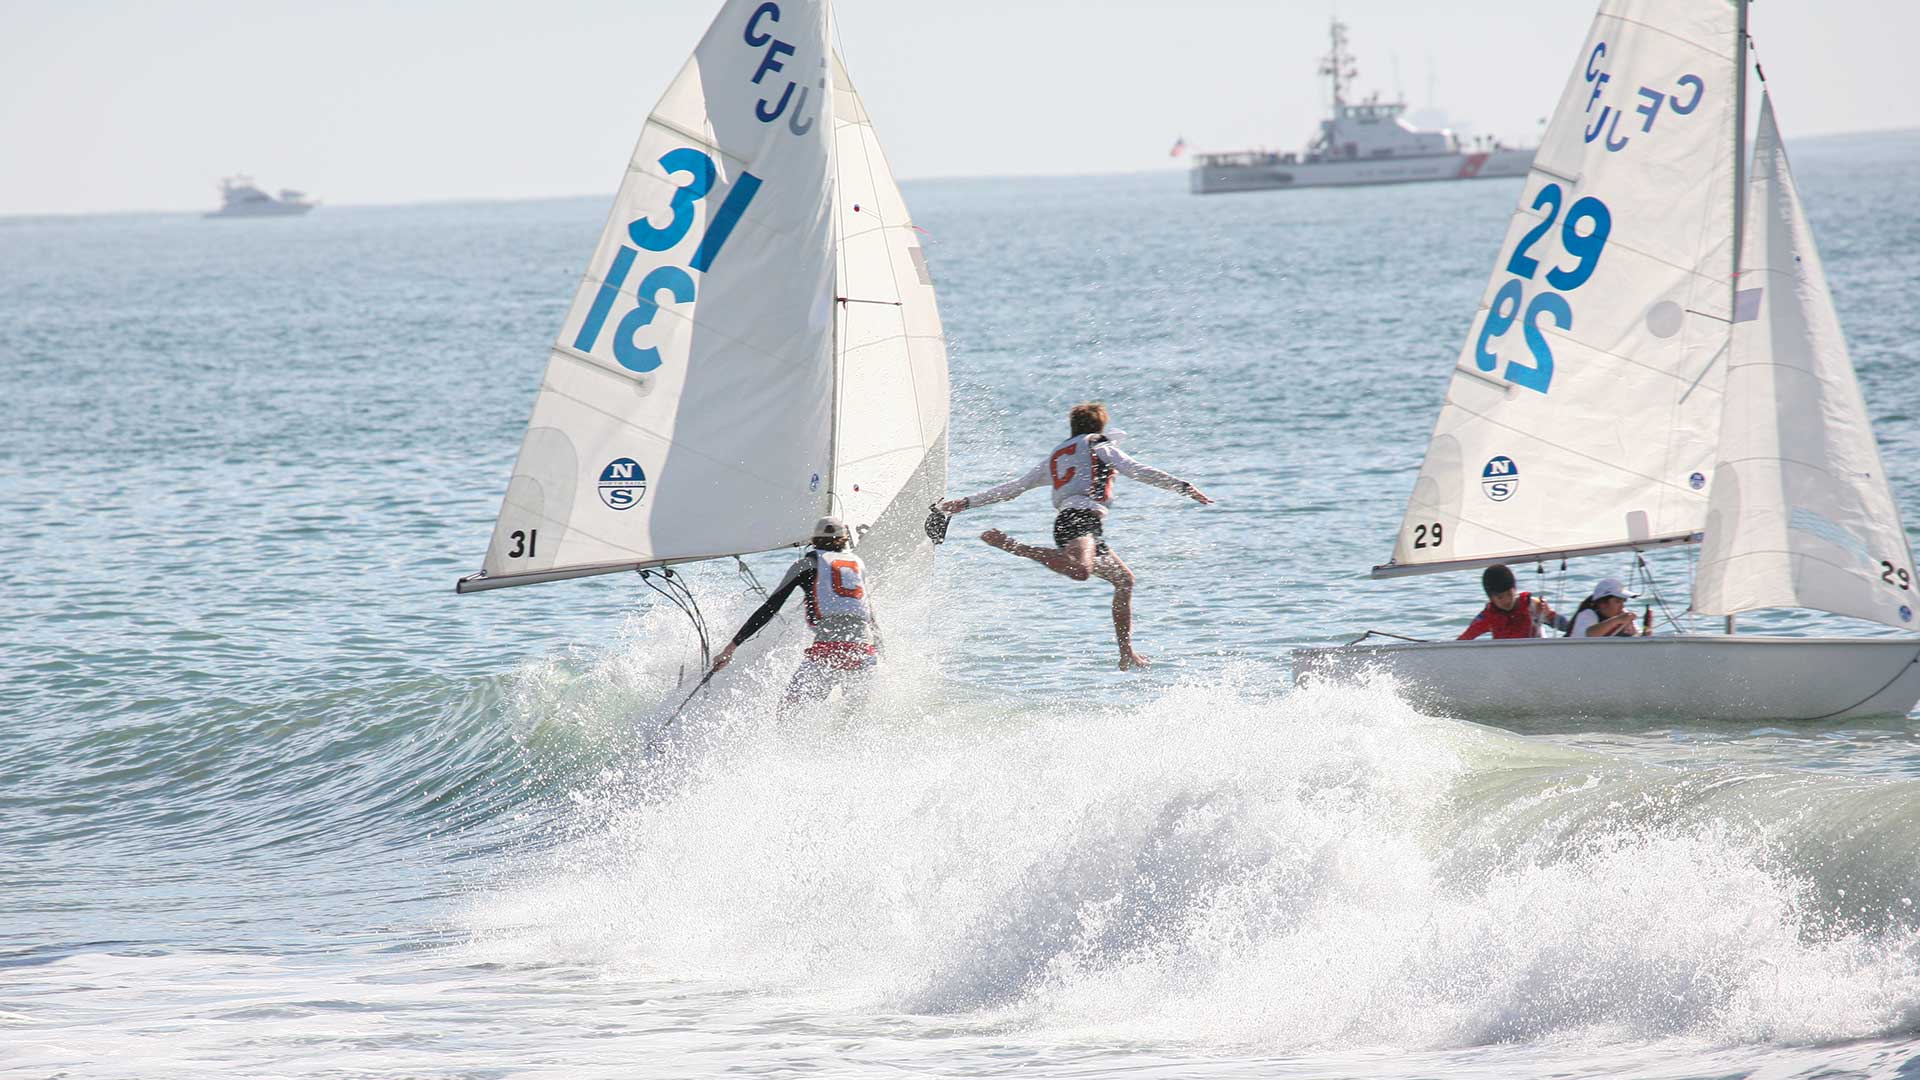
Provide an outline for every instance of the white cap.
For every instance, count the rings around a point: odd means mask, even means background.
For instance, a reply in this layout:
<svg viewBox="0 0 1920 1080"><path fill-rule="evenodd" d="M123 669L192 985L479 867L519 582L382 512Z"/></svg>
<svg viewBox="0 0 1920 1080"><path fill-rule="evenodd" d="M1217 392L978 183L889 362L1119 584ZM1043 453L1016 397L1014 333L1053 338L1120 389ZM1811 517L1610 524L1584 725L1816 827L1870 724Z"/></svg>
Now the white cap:
<svg viewBox="0 0 1920 1080"><path fill-rule="evenodd" d="M849 529L839 517L830 515L818 518L811 534L813 538L838 539L850 538L851 534Z"/></svg>
<svg viewBox="0 0 1920 1080"><path fill-rule="evenodd" d="M1596 601L1609 597L1616 597L1624 600L1634 598L1625 589L1622 582L1618 578L1608 577L1600 580L1594 588L1590 598Z"/></svg>

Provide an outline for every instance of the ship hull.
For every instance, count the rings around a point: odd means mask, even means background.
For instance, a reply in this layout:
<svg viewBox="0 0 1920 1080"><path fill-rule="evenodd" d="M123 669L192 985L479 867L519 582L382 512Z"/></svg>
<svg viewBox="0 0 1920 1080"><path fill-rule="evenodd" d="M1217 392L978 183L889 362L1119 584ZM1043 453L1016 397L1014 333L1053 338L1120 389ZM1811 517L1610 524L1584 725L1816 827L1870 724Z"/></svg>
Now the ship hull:
<svg viewBox="0 0 1920 1080"><path fill-rule="evenodd" d="M313 209L314 203L277 203L270 206L252 207L241 209L223 209L206 213L203 217L210 218L278 217L303 215Z"/></svg>
<svg viewBox="0 0 1920 1080"><path fill-rule="evenodd" d="M1295 681L1359 681L1378 671L1394 677L1409 700L1425 710L1473 719L1520 718L1667 719L1770 723L1906 716L1920 699L1920 640L1909 638L1787 638L1752 635L1674 635L1578 641L1566 638L1358 645L1293 650Z"/></svg>
<svg viewBox="0 0 1920 1080"><path fill-rule="evenodd" d="M1344 160L1299 161L1259 160L1213 164L1202 161L1190 170L1190 190L1196 194L1206 194L1335 186L1355 186L1525 176L1532 164L1533 150L1502 149L1486 152Z"/></svg>

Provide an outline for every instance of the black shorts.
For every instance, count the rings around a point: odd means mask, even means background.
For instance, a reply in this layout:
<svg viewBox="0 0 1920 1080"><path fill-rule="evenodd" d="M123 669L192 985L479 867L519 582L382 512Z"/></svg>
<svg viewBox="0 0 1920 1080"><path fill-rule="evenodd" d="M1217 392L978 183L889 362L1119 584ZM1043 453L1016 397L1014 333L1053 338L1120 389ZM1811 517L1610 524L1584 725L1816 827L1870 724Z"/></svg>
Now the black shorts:
<svg viewBox="0 0 1920 1080"><path fill-rule="evenodd" d="M1084 536L1092 536L1096 539L1095 555L1109 555L1110 550L1103 538L1103 515L1094 510L1081 508L1069 508L1059 512L1054 523L1053 532L1056 547L1065 548L1072 540Z"/></svg>

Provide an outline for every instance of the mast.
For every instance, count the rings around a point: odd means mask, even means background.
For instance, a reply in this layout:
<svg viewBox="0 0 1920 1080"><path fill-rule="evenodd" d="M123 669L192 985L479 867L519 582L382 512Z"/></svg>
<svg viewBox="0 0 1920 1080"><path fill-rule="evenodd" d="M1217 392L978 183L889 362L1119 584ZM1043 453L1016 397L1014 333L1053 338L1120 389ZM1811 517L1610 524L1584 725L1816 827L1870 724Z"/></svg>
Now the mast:
<svg viewBox="0 0 1920 1080"><path fill-rule="evenodd" d="M841 203L839 152L836 144L830 144L828 153L829 173L829 202L832 225L830 232L832 275L829 283L830 293L829 358L832 382L831 386L827 473L827 515L841 516L845 513L838 487L839 473L842 398L844 391L843 364L840 323L848 301L844 291L844 269L846 229ZM835 73L832 68L835 51L832 44L837 38L833 7L830 1L824 5L828 27L829 54L822 59L826 98L829 102L838 87L831 87Z"/></svg>
<svg viewBox="0 0 1920 1080"><path fill-rule="evenodd" d="M1732 293L1736 301L1739 289L1738 277L1744 228L1745 176L1746 81L1745 70L1748 48L1748 0L1736 0L1737 14L1734 98L1735 102L1733 181L1733 272Z"/></svg>
<svg viewBox="0 0 1920 1080"><path fill-rule="evenodd" d="M1347 51L1346 25L1335 17L1330 26L1330 52L1322 61L1320 73L1329 77L1332 88L1332 103L1336 117L1343 105L1345 92L1357 75L1351 55Z"/></svg>
<svg viewBox="0 0 1920 1080"><path fill-rule="evenodd" d="M1740 285L1739 276L1744 228L1745 190L1746 66L1748 46L1748 0L1736 0L1737 16L1736 32L1733 183L1732 270L1730 290L1729 325L1729 364L1731 360L1731 319L1737 316ZM1725 634L1735 634L1735 616L1729 613L1725 620Z"/></svg>

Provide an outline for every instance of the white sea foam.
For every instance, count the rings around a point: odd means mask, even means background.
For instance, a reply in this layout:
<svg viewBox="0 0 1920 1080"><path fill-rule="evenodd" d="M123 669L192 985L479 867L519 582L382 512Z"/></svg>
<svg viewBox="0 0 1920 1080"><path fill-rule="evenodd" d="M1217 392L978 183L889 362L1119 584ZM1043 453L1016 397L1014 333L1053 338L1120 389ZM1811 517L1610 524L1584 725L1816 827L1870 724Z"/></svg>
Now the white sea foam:
<svg viewBox="0 0 1920 1080"><path fill-rule="evenodd" d="M713 709L666 759L633 764L579 795L580 832L541 868L477 903L470 917L487 956L825 994L879 1012L939 1015L1090 1040L1138 1039L1288 1053L1371 1048L1440 1049L1509 1041L1682 1039L1712 1045L1815 1042L1911 1032L1920 1020L1920 958L1911 921L1850 922L1780 841L1782 822L1735 818L1711 789L1676 771L1637 767L1415 712L1386 686L1280 692L1259 684L1251 668L1211 684L1175 686L1137 706L1021 705L1016 694L937 701L896 680L865 713L772 718L761 709Z"/></svg>

